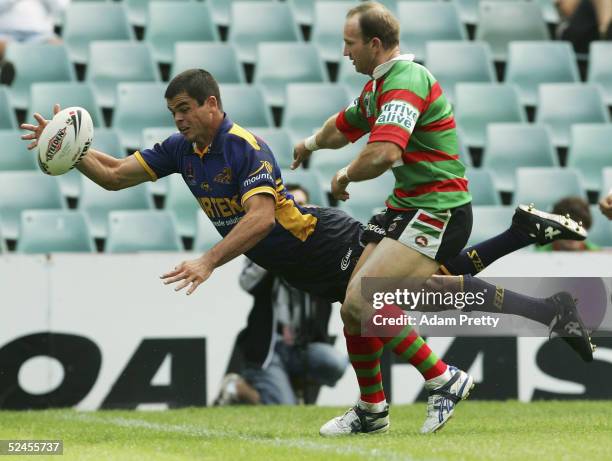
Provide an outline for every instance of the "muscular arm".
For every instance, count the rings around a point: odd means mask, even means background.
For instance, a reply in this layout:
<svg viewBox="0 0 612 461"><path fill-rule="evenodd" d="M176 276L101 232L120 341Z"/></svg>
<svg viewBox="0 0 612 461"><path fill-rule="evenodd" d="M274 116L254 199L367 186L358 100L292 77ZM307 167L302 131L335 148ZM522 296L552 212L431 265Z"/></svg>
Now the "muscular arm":
<svg viewBox="0 0 612 461"><path fill-rule="evenodd" d="M119 190L139 184L143 182L151 180L150 176L134 156L131 155L123 159L118 159L95 149L90 149L87 154L77 166L78 170L93 181L102 187L108 190Z"/></svg>
<svg viewBox="0 0 612 461"><path fill-rule="evenodd" d="M609 0L592 0L592 2L596 15L598 25L598 29L601 37L604 38L610 24L612 20L612 2Z"/></svg>
<svg viewBox="0 0 612 461"><path fill-rule="evenodd" d="M337 113L328 118L328 119L316 134L316 141L320 148L325 149L338 149L348 144L348 140L343 133L338 130L336 126Z"/></svg>
<svg viewBox="0 0 612 461"><path fill-rule="evenodd" d="M389 169L395 162L401 158L402 152L399 146L390 142L374 142L366 145L357 158L350 163L347 170L347 174L351 181L362 181L374 178L379 176Z"/></svg>

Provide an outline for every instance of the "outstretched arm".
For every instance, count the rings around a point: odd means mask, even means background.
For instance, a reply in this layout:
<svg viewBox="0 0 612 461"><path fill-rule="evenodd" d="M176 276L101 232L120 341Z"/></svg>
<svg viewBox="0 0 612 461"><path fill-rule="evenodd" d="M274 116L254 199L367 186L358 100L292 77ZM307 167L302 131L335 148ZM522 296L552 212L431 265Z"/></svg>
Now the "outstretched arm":
<svg viewBox="0 0 612 461"><path fill-rule="evenodd" d="M308 159L314 150L321 149L337 149L347 145L349 141L342 132L337 129L336 122L337 114L333 114L315 134L308 138L299 142L294 148L294 160L290 169L295 169L307 159Z"/></svg>

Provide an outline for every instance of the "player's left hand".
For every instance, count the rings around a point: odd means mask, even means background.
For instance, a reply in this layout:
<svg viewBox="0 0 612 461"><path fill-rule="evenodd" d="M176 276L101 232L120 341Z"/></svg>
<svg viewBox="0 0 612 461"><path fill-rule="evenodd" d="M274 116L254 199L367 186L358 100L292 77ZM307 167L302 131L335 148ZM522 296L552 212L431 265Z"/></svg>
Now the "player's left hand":
<svg viewBox="0 0 612 461"><path fill-rule="evenodd" d="M350 196L346 189L349 183L348 182L340 181L338 179L338 173L333 178L331 184L331 190L332 196L338 200L344 201L349 200Z"/></svg>
<svg viewBox="0 0 612 461"><path fill-rule="evenodd" d="M175 287L175 291L179 291L188 286L189 287L186 293L188 295L192 294L197 288L197 287L208 279L214 270L213 266L207 259L204 254L202 257L188 261L184 261L180 264L172 271L162 275L160 278L164 280L164 284L168 284L181 281L183 281Z"/></svg>

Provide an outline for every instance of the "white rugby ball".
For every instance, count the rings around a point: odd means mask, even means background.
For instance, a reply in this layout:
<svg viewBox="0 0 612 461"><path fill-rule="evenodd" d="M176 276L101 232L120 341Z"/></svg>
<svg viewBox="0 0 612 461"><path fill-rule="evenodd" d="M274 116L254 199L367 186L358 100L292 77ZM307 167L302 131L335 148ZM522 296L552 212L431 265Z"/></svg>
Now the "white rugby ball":
<svg viewBox="0 0 612 461"><path fill-rule="evenodd" d="M38 140L38 163L40 168L44 173L54 176L63 174L74 168L87 153L92 142L94 133L93 124L90 114L84 109L80 107L69 107L57 113L44 129Z"/></svg>

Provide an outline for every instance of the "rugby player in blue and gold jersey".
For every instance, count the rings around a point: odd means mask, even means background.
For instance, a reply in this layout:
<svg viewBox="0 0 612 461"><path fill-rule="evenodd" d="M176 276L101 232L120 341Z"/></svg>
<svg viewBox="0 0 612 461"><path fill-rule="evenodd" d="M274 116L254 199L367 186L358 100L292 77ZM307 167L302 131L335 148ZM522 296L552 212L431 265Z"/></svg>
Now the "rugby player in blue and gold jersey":
<svg viewBox="0 0 612 461"><path fill-rule="evenodd" d="M340 210L333 208L304 207L297 205L283 184L279 168L270 149L263 140L236 124L224 113L218 85L209 72L193 68L178 75L169 83L165 97L179 132L158 144L121 160L91 148L77 167L82 173L107 190L119 190L176 173L180 174L202 208L224 239L197 259L185 261L161 277L166 284L177 283L175 291L185 289L189 295L218 267L243 253L259 265L280 275L297 288L332 301L342 301L356 262L363 252L361 241L363 226ZM544 225L554 227L560 238L584 239L574 228L576 223L565 225L550 215L533 213L519 209L510 229L523 237L501 250L483 247L469 248L447 264L449 269L473 264L477 272L504 254L540 240ZM416 333L410 336L422 363L441 368L446 366ZM21 138L32 141L27 148L33 149L47 121L39 114L34 115L39 125L23 124L21 128L32 131ZM479 255L478 267L469 255L475 253ZM375 385L371 393L381 392ZM492 306L495 312L499 312L499 306ZM60 112L57 104L53 112Z"/></svg>

